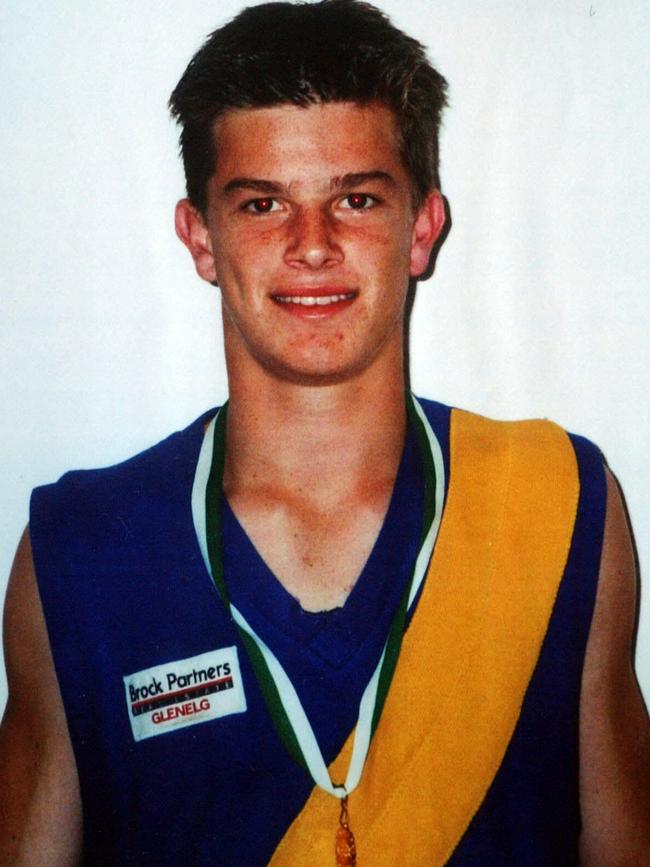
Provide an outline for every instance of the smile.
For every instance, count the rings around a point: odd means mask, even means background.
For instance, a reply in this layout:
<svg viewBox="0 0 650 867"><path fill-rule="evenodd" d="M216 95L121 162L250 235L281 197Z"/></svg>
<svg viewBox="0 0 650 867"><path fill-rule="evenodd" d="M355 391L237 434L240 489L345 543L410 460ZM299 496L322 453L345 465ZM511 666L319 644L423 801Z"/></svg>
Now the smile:
<svg viewBox="0 0 650 867"><path fill-rule="evenodd" d="M324 306L344 301L350 301L356 296L355 292L317 296L300 296L296 295L284 296L276 295L272 297L276 302L284 304L294 304L307 307L320 306Z"/></svg>
<svg viewBox="0 0 650 867"><path fill-rule="evenodd" d="M294 289L287 294L275 294L270 297L283 311L292 316L305 321L314 322L318 320L336 320L342 313L353 305L359 295L359 291L340 291L340 287L303 287Z"/></svg>

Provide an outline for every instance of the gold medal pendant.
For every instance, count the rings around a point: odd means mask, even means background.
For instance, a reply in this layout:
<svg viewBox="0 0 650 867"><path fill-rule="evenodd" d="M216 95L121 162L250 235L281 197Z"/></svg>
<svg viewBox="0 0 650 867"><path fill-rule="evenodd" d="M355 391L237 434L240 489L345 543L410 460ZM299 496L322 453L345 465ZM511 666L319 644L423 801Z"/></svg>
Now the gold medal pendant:
<svg viewBox="0 0 650 867"><path fill-rule="evenodd" d="M348 799L347 795L341 799L341 811L339 819L339 828L337 829L335 846L336 860L337 867L356 867L356 846L354 836L349 826L349 818L347 804Z"/></svg>

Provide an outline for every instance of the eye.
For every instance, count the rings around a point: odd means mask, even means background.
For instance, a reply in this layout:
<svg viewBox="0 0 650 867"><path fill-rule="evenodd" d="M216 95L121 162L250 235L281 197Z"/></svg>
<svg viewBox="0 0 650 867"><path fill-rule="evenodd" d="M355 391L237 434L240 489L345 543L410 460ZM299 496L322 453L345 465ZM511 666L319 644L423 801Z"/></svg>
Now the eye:
<svg viewBox="0 0 650 867"><path fill-rule="evenodd" d="M341 203L344 208L356 210L362 210L372 208L377 202L376 198L366 193L355 192L347 195Z"/></svg>
<svg viewBox="0 0 650 867"><path fill-rule="evenodd" d="M265 197L263 198L259 198L246 202L242 208L247 211L257 214L265 214L279 209L279 203L274 199L270 197Z"/></svg>

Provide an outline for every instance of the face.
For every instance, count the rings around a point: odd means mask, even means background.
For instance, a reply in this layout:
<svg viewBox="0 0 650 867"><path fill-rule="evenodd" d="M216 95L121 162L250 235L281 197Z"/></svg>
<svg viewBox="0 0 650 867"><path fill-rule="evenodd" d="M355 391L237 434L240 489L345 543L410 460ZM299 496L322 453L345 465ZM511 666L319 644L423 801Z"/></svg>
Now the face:
<svg viewBox="0 0 650 867"><path fill-rule="evenodd" d="M202 219L185 199L177 207L177 231L192 253L199 275L221 287L228 364L253 364L276 376L298 382L315 383L345 379L371 366L388 352L401 358L402 320L409 277L421 274L427 265L431 247L442 227L444 213L440 194L432 193L417 212L413 212L410 181L399 159L397 127L391 111L383 105L358 106L351 103L325 103L303 108L289 105L230 111L216 123L217 167L209 183L207 212Z"/></svg>

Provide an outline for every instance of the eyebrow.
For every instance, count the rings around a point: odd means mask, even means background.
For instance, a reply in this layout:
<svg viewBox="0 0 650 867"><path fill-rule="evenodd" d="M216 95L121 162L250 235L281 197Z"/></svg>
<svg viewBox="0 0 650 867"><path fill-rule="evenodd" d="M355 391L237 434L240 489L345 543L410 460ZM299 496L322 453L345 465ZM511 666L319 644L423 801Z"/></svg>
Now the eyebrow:
<svg viewBox="0 0 650 867"><path fill-rule="evenodd" d="M353 187L357 187L373 181L377 181L389 184L391 186L395 186L396 182L395 178L387 172L379 170L356 173L349 173L339 177L331 178L330 186L333 191Z"/></svg>
<svg viewBox="0 0 650 867"><path fill-rule="evenodd" d="M269 180L243 177L232 178L223 188L224 194L239 190L252 190L270 195L286 192L286 188L283 184Z"/></svg>
<svg viewBox="0 0 650 867"><path fill-rule="evenodd" d="M334 177L330 179L330 190L334 192L360 186L366 183L377 181L385 183L391 186L396 186L396 179L387 172L380 170L352 173ZM223 188L223 193L227 194L240 190L249 190L269 195L288 194L288 187L282 183L266 179L246 177L236 177L227 182Z"/></svg>

